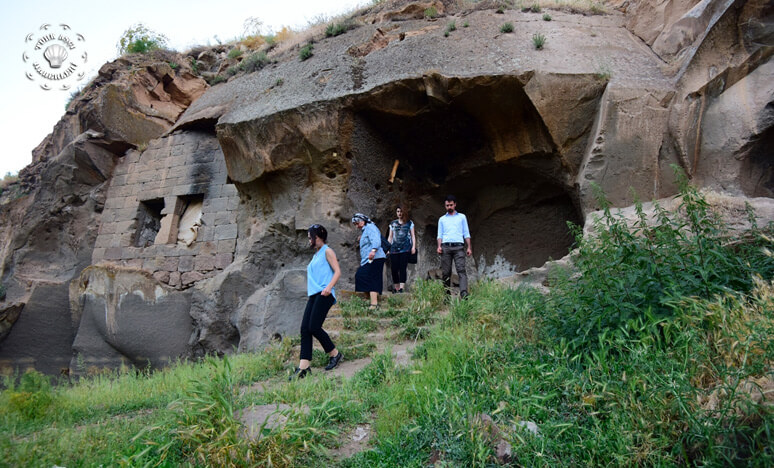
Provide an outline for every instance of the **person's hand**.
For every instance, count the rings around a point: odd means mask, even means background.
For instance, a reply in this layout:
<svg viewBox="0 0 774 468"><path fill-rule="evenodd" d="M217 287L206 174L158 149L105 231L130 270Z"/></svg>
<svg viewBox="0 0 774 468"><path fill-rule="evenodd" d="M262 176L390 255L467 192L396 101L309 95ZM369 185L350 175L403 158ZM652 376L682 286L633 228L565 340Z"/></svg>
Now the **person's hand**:
<svg viewBox="0 0 774 468"><path fill-rule="evenodd" d="M437 253L440 254L442 254L442 247L439 246L437 249Z"/></svg>
<svg viewBox="0 0 774 468"><path fill-rule="evenodd" d="M472 256L472 249L470 248L468 248L466 252L467 256Z"/></svg>
<svg viewBox="0 0 774 468"><path fill-rule="evenodd" d="M333 289L329 286L327 286L322 290L321 295L324 296L329 296L331 293L331 289Z"/></svg>
<svg viewBox="0 0 774 468"><path fill-rule="evenodd" d="M416 254L416 248L414 247L412 247L411 252L412 256L414 254Z"/></svg>
<svg viewBox="0 0 774 468"><path fill-rule="evenodd" d="M375 253L372 249L369 253L368 258L369 260L373 260L375 256Z"/></svg>

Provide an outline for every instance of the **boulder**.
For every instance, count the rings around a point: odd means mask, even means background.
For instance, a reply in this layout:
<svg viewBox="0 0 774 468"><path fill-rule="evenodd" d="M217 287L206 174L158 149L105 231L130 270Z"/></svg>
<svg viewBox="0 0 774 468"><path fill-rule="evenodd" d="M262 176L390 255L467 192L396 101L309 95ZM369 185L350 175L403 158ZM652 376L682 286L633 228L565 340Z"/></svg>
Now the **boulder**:
<svg viewBox="0 0 774 468"><path fill-rule="evenodd" d="M727 89L708 105L701 123L700 159L695 170L696 179L705 187L753 197L774 197L774 159L770 156L774 145L774 61L770 60Z"/></svg>
<svg viewBox="0 0 774 468"><path fill-rule="evenodd" d="M257 291L246 300L245 304L236 311L236 321L240 336L239 351L251 351L261 349L275 337L296 336L299 332L301 322L308 298L307 294L306 269L282 270L273 282Z"/></svg>

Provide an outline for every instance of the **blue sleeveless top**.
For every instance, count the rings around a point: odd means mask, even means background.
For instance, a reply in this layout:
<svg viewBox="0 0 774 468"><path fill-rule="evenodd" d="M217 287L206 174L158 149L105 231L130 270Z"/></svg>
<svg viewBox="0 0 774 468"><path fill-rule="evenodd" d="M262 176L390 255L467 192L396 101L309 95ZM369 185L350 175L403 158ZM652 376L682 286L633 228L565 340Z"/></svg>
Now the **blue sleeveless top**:
<svg viewBox="0 0 774 468"><path fill-rule="evenodd" d="M314 255L307 268L307 292L309 296L319 293L329 284L334 275L334 271L328 262L325 253L328 247L325 243ZM331 295L335 298L335 288L332 288Z"/></svg>

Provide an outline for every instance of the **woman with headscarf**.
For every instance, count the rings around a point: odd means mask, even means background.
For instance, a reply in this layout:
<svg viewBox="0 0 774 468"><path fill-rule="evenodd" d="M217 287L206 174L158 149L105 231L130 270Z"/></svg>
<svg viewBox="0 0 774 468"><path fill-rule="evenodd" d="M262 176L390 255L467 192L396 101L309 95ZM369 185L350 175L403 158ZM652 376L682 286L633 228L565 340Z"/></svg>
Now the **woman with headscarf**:
<svg viewBox="0 0 774 468"><path fill-rule="evenodd" d="M376 309L378 304L378 296L383 290L383 271L386 255L382 248L381 235L374 223L365 215L357 212L350 221L361 230L359 245L360 253L360 265L355 276L355 291L360 292L368 292L370 299L370 310Z"/></svg>
<svg viewBox="0 0 774 468"><path fill-rule="evenodd" d="M308 229L308 236L310 247L314 249L315 253L307 268L307 288L308 300L304 313L300 329L301 339L300 362L290 379L300 379L311 373L312 347L312 338L315 337L329 356L329 361L324 370L331 370L336 367L343 358L343 354L338 350L322 326L330 309L336 300L334 287L340 276L340 269L335 252L326 244L327 238L327 230L319 224L315 224Z"/></svg>

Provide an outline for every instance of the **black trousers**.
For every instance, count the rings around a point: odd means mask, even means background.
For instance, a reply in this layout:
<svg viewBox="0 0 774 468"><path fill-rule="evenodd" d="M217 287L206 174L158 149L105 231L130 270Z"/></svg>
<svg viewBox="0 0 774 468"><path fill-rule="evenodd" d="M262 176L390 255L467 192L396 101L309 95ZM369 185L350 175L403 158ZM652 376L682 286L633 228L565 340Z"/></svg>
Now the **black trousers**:
<svg viewBox="0 0 774 468"><path fill-rule="evenodd" d="M399 253L395 253L390 255L391 262L390 266L391 268L392 280L394 284L405 283L407 279L407 268L410 252L403 252Z"/></svg>
<svg viewBox="0 0 774 468"><path fill-rule="evenodd" d="M335 301L333 295L326 296L322 296L320 292L309 297L304 313L300 329L301 343L300 359L308 360L312 360L312 337L315 337L322 346L325 352L328 353L336 347L327 333L322 329L322 325L330 309Z"/></svg>

